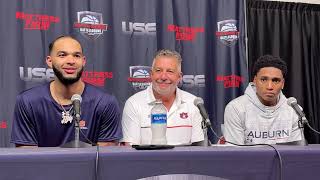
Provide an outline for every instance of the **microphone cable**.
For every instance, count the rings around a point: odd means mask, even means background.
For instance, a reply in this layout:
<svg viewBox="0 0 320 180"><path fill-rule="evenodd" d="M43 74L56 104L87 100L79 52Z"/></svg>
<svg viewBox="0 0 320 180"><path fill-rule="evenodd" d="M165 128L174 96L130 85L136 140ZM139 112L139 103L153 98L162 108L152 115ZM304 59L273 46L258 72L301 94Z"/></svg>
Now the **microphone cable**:
<svg viewBox="0 0 320 180"><path fill-rule="evenodd" d="M94 180L98 180L99 164L99 147L98 143L95 143L93 142L88 138L87 137L83 132L81 128L80 127L80 132L83 137L84 137L86 141L88 141L91 145L96 146L96 152L95 165L95 169Z"/></svg>
<svg viewBox="0 0 320 180"><path fill-rule="evenodd" d="M310 122L307 122L305 123L308 127L309 128L314 132L318 134L320 134L320 132L316 130L312 127L311 126L309 123Z"/></svg>
<svg viewBox="0 0 320 180"><path fill-rule="evenodd" d="M278 157L279 167L279 180L282 180L283 178L283 164L282 159L280 153L273 145L267 144L253 144L249 145L251 144L246 145L238 144L232 142L226 141L228 140L223 139L217 135L217 134L213 129L211 125L210 128L210 129L215 136L220 140L233 145L243 147L248 146L246 147L255 146L268 146L274 149Z"/></svg>

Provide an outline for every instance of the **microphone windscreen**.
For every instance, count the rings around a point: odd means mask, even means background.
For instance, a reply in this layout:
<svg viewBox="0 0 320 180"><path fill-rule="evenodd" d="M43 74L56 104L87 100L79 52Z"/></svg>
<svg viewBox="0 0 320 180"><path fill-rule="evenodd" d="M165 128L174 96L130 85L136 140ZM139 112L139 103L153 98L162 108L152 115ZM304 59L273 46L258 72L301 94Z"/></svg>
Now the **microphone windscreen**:
<svg viewBox="0 0 320 180"><path fill-rule="evenodd" d="M71 97L71 101L74 102L76 100L78 100L81 104L82 99L81 95L77 94L75 94Z"/></svg>
<svg viewBox="0 0 320 180"><path fill-rule="evenodd" d="M292 97L291 97L287 99L287 104L290 106L297 104L297 102L296 98Z"/></svg>
<svg viewBox="0 0 320 180"><path fill-rule="evenodd" d="M196 106L198 106L200 104L204 104L204 102L202 98L198 97L196 99L195 97L194 104Z"/></svg>

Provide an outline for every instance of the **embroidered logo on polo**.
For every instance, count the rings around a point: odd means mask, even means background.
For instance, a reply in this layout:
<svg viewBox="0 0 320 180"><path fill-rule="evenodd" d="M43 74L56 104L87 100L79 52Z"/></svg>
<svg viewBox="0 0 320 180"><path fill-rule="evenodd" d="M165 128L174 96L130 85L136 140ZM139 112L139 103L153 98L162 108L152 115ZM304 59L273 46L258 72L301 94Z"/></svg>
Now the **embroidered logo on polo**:
<svg viewBox="0 0 320 180"><path fill-rule="evenodd" d="M180 118L183 119L187 119L188 118L188 114L189 113L184 112L180 113Z"/></svg>

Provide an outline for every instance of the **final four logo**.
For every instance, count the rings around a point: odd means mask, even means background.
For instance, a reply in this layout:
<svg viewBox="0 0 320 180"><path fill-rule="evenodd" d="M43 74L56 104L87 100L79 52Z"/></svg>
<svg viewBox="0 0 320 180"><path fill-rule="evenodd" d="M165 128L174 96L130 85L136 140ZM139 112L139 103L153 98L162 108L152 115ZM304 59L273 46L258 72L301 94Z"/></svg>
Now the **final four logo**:
<svg viewBox="0 0 320 180"><path fill-rule="evenodd" d="M97 39L103 32L107 30L107 24L103 24L103 20L102 15L101 13L92 12L88 11L82 11L77 13L78 21L79 22L74 23L74 28L78 28L81 34L92 39Z"/></svg>
<svg viewBox="0 0 320 180"><path fill-rule="evenodd" d="M234 45L239 38L239 32L237 29L237 22L238 21L230 19L232 20L227 20L221 21L217 23L217 29L216 35L222 43L229 46Z"/></svg>
<svg viewBox="0 0 320 180"><path fill-rule="evenodd" d="M130 77L128 78L128 82L131 82L134 89L137 90L142 90L147 88L151 83L150 73L151 67L147 66L130 66L129 71L130 69Z"/></svg>

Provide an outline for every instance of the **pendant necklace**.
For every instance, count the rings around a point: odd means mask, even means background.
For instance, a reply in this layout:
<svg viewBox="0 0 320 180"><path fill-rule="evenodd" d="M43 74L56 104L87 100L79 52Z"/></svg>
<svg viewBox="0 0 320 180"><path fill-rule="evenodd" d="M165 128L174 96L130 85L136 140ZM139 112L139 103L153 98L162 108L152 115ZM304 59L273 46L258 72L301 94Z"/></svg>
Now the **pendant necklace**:
<svg viewBox="0 0 320 180"><path fill-rule="evenodd" d="M72 104L71 108L67 111L60 102L58 98L57 99L57 100L59 104L62 108L63 112L62 110L61 117L61 124L63 124L72 123L73 117L71 114L71 110L73 109L73 105Z"/></svg>
<svg viewBox="0 0 320 180"><path fill-rule="evenodd" d="M62 117L61 124L63 124L72 123L73 117L70 112L72 110L73 106L71 106L71 107L67 112L63 106L62 104L61 106L63 109L62 113Z"/></svg>

